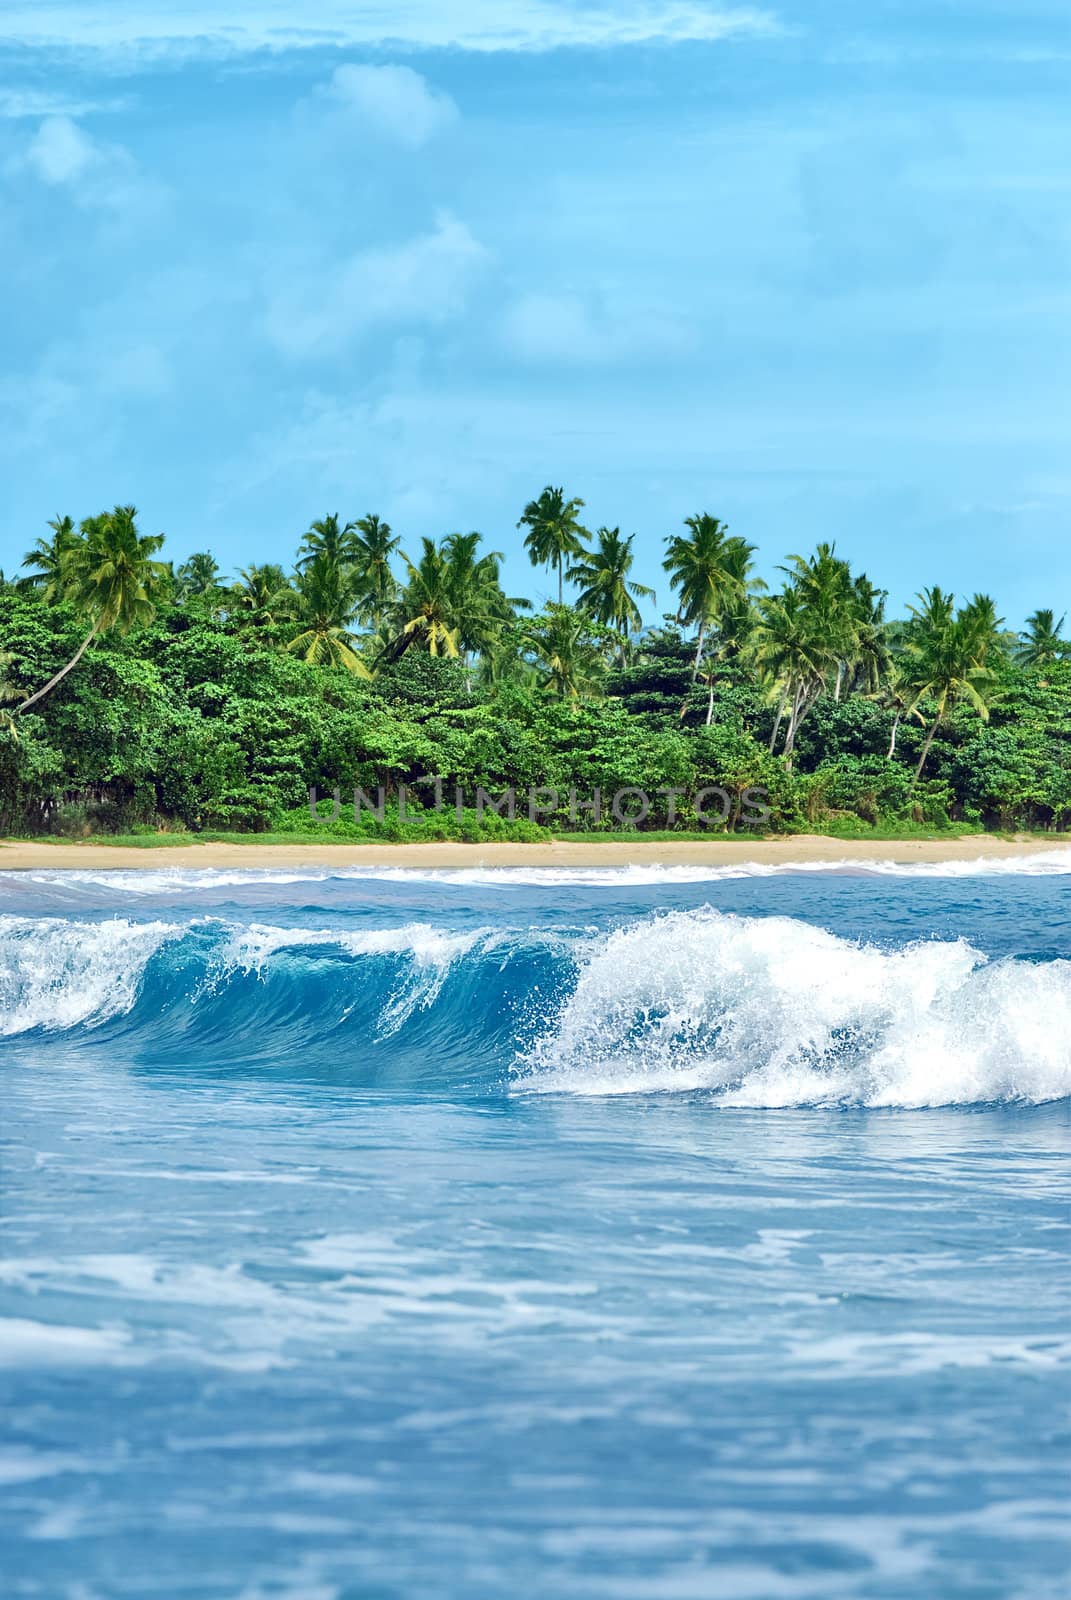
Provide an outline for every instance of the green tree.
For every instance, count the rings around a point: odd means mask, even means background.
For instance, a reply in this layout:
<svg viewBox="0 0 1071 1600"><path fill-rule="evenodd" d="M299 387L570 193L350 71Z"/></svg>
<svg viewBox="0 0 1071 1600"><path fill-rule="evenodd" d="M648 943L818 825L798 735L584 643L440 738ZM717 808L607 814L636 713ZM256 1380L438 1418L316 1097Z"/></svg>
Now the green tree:
<svg viewBox="0 0 1071 1600"><path fill-rule="evenodd" d="M825 653L835 668L834 699L839 701L846 671L855 654L858 638L860 595L853 586L849 563L835 555L835 545L824 542L818 545L814 555L806 558L798 555L789 556L789 565L780 569L788 575L806 610L812 635L822 640Z"/></svg>
<svg viewBox="0 0 1071 1600"><path fill-rule="evenodd" d="M0 734L5 735L8 740L18 742L18 733L15 717L6 708L9 704L20 701L24 698L24 694L7 679L7 672L12 664L14 658L11 652L0 651Z"/></svg>
<svg viewBox="0 0 1071 1600"><path fill-rule="evenodd" d="M122 635L149 622L155 614L154 592L165 571L164 564L153 558L163 543L163 535L141 536L136 527L136 508L128 504L82 523L82 539L71 549L66 562L66 590L79 614L92 621L89 631L73 658L40 689L21 703L20 715L43 698L75 667L94 638L116 627Z"/></svg>
<svg viewBox="0 0 1071 1600"><path fill-rule="evenodd" d="M1053 609L1038 609L1028 618L1025 630L1020 636L1020 644L1015 657L1023 666L1044 668L1052 665L1071 651L1071 646L1061 637L1065 619L1064 615L1056 622Z"/></svg>
<svg viewBox="0 0 1071 1600"><path fill-rule="evenodd" d="M986 597L980 597L956 614L953 596L935 587L920 592L920 606L910 608L912 623L904 648L904 673L913 693L909 711L915 711L923 699L929 699L937 706L914 773L914 782L919 781L937 731L961 702L971 706L983 721L989 721L989 703L995 679L984 663L996 632L995 612Z"/></svg>
<svg viewBox="0 0 1071 1600"><path fill-rule="evenodd" d="M696 650L692 674L693 681L697 675L708 630L730 616L739 617L746 609L751 560L755 547L739 536L729 536L725 523L706 513L699 513L684 519L688 534L669 537L663 567L670 576L671 587L679 594L678 621L696 628Z"/></svg>
<svg viewBox="0 0 1071 1600"><path fill-rule="evenodd" d="M352 542L353 561L359 575L363 593L362 612L374 629L379 627L397 598L398 586L391 567L391 558L397 550L400 540L392 532L390 526L377 515L369 513L354 524Z"/></svg>
<svg viewBox="0 0 1071 1600"><path fill-rule="evenodd" d="M339 514L333 513L313 521L302 539L296 564L297 569L300 573L312 566L318 557L340 569L348 569L357 564L358 550L355 523L340 524Z"/></svg>
<svg viewBox="0 0 1071 1600"><path fill-rule="evenodd" d="M516 527L527 527L524 544L533 566L543 565L556 568L558 575L558 604L564 604L564 566L567 559L576 559L583 555L589 536L579 519L579 512L583 509L584 501L578 498L566 500L562 488L547 485L537 499L526 505Z"/></svg>
<svg viewBox="0 0 1071 1600"><path fill-rule="evenodd" d="M403 555L408 577L398 601L398 631L384 654L386 659L396 659L415 643L433 656L458 657L460 647L449 555L430 538L424 537L419 561L415 562Z"/></svg>
<svg viewBox="0 0 1071 1600"><path fill-rule="evenodd" d="M603 528L598 529L595 549L585 553L567 573L568 580L578 586L578 605L604 626L616 629L624 636L642 627L642 617L634 597L654 599L654 590L628 577L633 564L632 547L635 535L622 539L619 528Z"/></svg>
<svg viewBox="0 0 1071 1600"><path fill-rule="evenodd" d="M372 675L357 653L358 641L349 628L359 606L359 584L354 574L341 568L325 550L309 559L299 576L296 610L299 630L285 648L309 663L339 667L359 677L368 678Z"/></svg>
<svg viewBox="0 0 1071 1600"><path fill-rule="evenodd" d="M602 651L605 635L604 630L593 628L591 621L583 614L563 605L549 604L527 631L528 644L536 659L541 687L550 694L572 700L597 695L600 691L606 668Z"/></svg>
<svg viewBox="0 0 1071 1600"><path fill-rule="evenodd" d="M220 567L209 551L195 553L179 566L175 574L175 597L180 601L190 598L202 597L213 594L219 589Z"/></svg>
<svg viewBox="0 0 1071 1600"><path fill-rule="evenodd" d="M226 596L228 607L238 622L258 629L269 628L294 616L299 598L281 566L272 562L240 569L237 582L230 586Z"/></svg>
<svg viewBox="0 0 1071 1600"><path fill-rule="evenodd" d="M50 539L39 538L23 560L23 565L31 569L30 583L41 592L46 603L52 604L62 599L65 594L71 556L82 540L70 516L57 516L46 524L54 531Z"/></svg>

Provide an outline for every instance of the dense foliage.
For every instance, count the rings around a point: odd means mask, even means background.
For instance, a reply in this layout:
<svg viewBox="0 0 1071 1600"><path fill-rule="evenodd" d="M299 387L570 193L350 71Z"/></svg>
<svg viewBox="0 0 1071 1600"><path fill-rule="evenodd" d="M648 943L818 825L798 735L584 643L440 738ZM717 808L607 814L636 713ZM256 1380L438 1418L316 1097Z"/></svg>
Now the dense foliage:
<svg viewBox="0 0 1071 1600"><path fill-rule="evenodd" d="M293 571L253 564L225 582L212 555L200 551L176 568L160 559L161 538L141 536L131 506L84 520L57 517L14 578L0 581L0 830L21 834L230 829L365 837L539 837L544 829L620 828L609 798L625 788L652 796L645 828L754 825L752 790L765 791L771 829L915 823L1064 829L1071 818L1071 656L1054 613L1038 610L1022 635L1006 632L988 596L960 605L936 588L924 591L906 619L887 621L884 595L828 546L788 559L775 594L752 578L752 546L703 513L666 541L665 569L680 606L658 629L643 629L636 601L650 593L631 578L633 540L605 527L592 536L580 522L583 502L549 487L520 517L532 563L550 567L561 598L539 612L501 589L499 554L483 551L478 534L453 534L407 555L379 517L318 519L303 538ZM477 799L509 788L543 791L530 819L524 792L512 821ZM338 822L316 822L308 807L309 788L344 798ZM726 791L725 813L697 813L697 795L715 785ZM353 819L353 787L386 804ZM599 789L601 815L583 805Z"/></svg>

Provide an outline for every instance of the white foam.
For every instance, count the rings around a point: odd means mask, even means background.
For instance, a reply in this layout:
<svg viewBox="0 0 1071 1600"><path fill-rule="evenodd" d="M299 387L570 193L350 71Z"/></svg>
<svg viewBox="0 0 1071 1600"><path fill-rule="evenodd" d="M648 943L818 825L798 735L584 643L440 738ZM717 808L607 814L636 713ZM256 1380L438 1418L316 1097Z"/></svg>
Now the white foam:
<svg viewBox="0 0 1071 1600"><path fill-rule="evenodd" d="M675 1090L715 1089L722 1104L757 1107L832 1104L921 1106L1006 1100L1043 1101L1071 1095L1071 962L988 961L965 941L917 943L894 951L850 941L793 919L735 917L707 909L647 917L591 942L581 959L576 986L551 1029L518 1066L519 1089L600 1095Z"/></svg>
<svg viewBox="0 0 1071 1600"><path fill-rule="evenodd" d="M120 893L148 896L196 894L224 889L347 881L376 881L503 889L531 887L620 887L684 883L700 883L806 873L913 878L966 878L996 876L1055 876L1071 874L1071 845L1027 854L907 863L886 859L795 860L672 865L639 862L616 866L553 867L515 866L432 869L400 866L288 869L266 868L185 868L92 871L77 869L0 872L0 881L16 885L33 882L60 887L97 887Z"/></svg>
<svg viewBox="0 0 1071 1600"><path fill-rule="evenodd" d="M0 1035L14 1035L33 1029L59 1030L79 1025L97 1026L108 1019L128 1012L135 1002L148 960L167 940L180 936L184 929L161 922L139 923L118 919L94 923L0 915Z"/></svg>

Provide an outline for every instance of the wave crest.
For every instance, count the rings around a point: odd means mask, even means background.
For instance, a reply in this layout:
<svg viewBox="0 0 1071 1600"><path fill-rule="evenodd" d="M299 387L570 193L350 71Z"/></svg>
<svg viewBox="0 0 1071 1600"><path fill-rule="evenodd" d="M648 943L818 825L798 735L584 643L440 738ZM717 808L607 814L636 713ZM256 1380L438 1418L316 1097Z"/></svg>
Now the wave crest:
<svg viewBox="0 0 1071 1600"><path fill-rule="evenodd" d="M916 943L894 951L863 945L785 917L738 917L707 909L654 916L617 930L590 948L558 1017L518 1065L518 1088L597 1095L697 1089L715 1090L722 1105L765 1107L822 1104L917 1107L1003 1100L1042 1101L1071 1095L1071 961L1033 963L1008 958L992 962L964 941Z"/></svg>

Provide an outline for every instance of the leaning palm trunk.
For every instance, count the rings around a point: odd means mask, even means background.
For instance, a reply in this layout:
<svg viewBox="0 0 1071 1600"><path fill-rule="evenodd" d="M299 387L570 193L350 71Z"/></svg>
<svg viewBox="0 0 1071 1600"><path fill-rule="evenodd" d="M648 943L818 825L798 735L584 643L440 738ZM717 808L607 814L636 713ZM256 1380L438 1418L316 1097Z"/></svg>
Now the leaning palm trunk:
<svg viewBox="0 0 1071 1600"><path fill-rule="evenodd" d="M788 699L789 691L787 685L782 692L779 703L768 748L769 753L772 757L775 750L777 738L784 715Z"/></svg>
<svg viewBox="0 0 1071 1600"><path fill-rule="evenodd" d="M889 748L887 754L887 759L892 760L895 755L898 730L900 719L900 711L895 714L892 727Z"/></svg>
<svg viewBox="0 0 1071 1600"><path fill-rule="evenodd" d="M64 679L67 674L77 665L84 653L99 631L102 619L98 619L72 659L39 690L33 695L21 703L18 709L20 715L24 713L32 706L43 698Z"/></svg>
<svg viewBox="0 0 1071 1600"><path fill-rule="evenodd" d="M929 753L935 735L943 714L943 710L938 712L938 714L928 732L914 776L913 783L917 785Z"/></svg>

